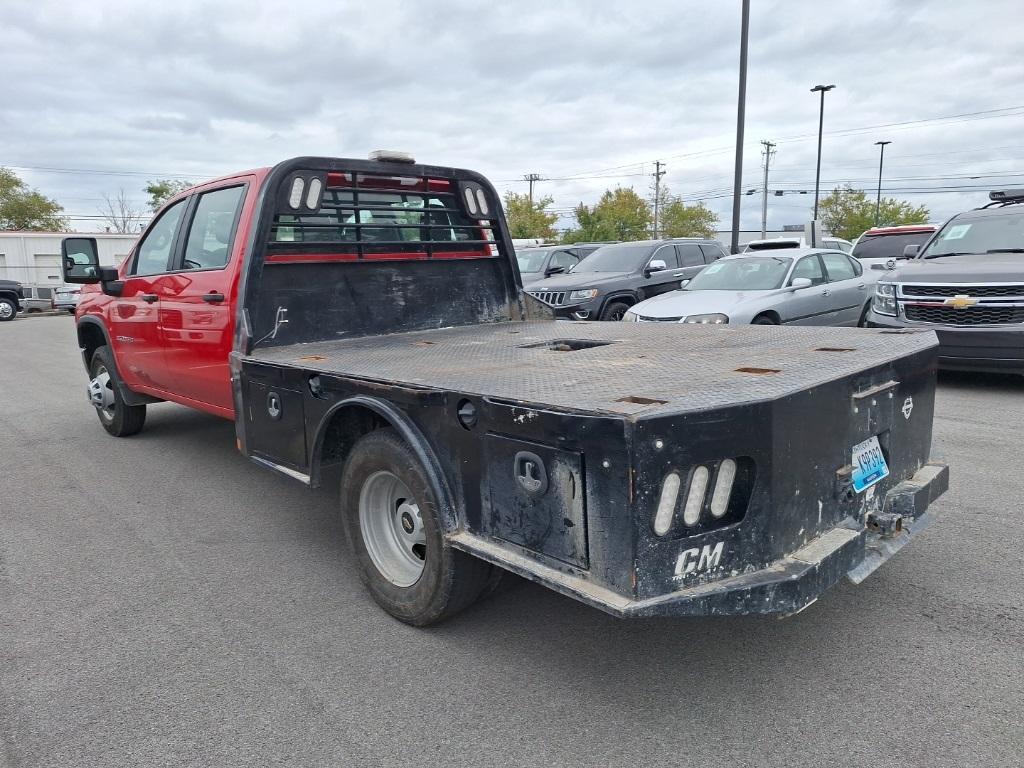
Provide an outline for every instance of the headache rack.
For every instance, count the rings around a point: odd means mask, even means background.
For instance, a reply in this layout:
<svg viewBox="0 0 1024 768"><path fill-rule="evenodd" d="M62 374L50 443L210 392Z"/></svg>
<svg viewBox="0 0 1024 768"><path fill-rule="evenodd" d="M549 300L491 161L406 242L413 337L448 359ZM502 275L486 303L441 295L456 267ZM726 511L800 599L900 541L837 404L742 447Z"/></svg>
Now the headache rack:
<svg viewBox="0 0 1024 768"><path fill-rule="evenodd" d="M242 280L244 352L260 347L523 319L524 314L514 256L498 195L487 180L472 171L399 162L313 158L296 158L277 165L264 184L258 222Z"/></svg>
<svg viewBox="0 0 1024 768"><path fill-rule="evenodd" d="M328 260L343 261L492 258L499 255L499 245L489 219L480 217L498 214L495 201L478 185L460 184L455 180L424 175L372 173L336 171L321 177L296 172L285 186L286 205L278 206L269 233L266 262L270 264Z"/></svg>

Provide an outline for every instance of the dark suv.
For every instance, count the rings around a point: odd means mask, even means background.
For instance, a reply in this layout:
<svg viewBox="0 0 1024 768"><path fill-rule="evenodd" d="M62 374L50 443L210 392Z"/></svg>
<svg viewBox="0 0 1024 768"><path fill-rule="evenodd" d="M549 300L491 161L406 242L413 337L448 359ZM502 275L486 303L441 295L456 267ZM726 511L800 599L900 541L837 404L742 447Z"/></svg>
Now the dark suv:
<svg viewBox="0 0 1024 768"><path fill-rule="evenodd" d="M13 320L18 312L22 309L21 304L21 300L25 298L24 294L24 290L21 284L14 281L6 280L0 280L0 321L8 321Z"/></svg>
<svg viewBox="0 0 1024 768"><path fill-rule="evenodd" d="M987 371L1024 370L1024 189L990 192L990 205L954 216L915 254L918 246L908 245L907 256L917 256L884 275L877 284L867 324L879 328L922 328L936 331L940 344L940 367Z"/></svg>
<svg viewBox="0 0 1024 768"><path fill-rule="evenodd" d="M554 308L556 316L565 319L618 321L633 304L648 298L680 288L680 283L692 277L704 267L727 254L722 245L712 239L682 238L678 239L618 243L601 247L582 260L568 274L561 274L530 284L526 291L533 297Z"/></svg>

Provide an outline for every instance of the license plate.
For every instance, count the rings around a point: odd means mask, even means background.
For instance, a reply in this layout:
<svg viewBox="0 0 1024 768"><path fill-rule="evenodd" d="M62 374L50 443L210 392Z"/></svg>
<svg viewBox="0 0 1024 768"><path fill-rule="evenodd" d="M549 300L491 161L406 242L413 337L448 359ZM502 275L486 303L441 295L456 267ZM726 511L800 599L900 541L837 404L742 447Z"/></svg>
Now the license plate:
<svg viewBox="0 0 1024 768"><path fill-rule="evenodd" d="M852 459L853 473L852 477L854 490L859 493L880 481L889 475L889 469L877 437L872 437L852 447Z"/></svg>

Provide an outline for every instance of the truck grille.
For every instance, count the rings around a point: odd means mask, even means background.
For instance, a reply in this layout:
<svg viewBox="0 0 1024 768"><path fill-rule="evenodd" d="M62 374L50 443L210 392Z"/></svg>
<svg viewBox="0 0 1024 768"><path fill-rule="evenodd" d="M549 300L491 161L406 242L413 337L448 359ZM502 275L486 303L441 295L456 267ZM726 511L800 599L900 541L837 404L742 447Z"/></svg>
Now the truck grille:
<svg viewBox="0 0 1024 768"><path fill-rule="evenodd" d="M906 319L911 321L955 325L984 325L1024 323L1024 307L1010 306L988 306L978 305L962 309L948 307L905 304L904 309Z"/></svg>
<svg viewBox="0 0 1024 768"><path fill-rule="evenodd" d="M1024 297L1024 285L980 285L972 286L950 285L909 285L905 284L901 286L901 294L906 297L937 298L951 298L956 296L965 295L974 298L1011 298Z"/></svg>
<svg viewBox="0 0 1024 768"><path fill-rule="evenodd" d="M529 294L538 300L550 306L560 306L564 303L566 291L528 291Z"/></svg>

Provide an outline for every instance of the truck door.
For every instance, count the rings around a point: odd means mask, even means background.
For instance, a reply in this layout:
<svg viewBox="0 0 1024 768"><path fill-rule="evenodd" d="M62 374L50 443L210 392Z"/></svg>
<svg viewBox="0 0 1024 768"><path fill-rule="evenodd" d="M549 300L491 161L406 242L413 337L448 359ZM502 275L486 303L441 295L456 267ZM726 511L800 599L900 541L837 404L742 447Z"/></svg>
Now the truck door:
<svg viewBox="0 0 1024 768"><path fill-rule="evenodd" d="M202 191L193 196L182 229L182 242L172 266L171 283L161 304L161 323L167 367L174 376L173 393L206 406L226 417L234 414L228 360L233 340L235 293L242 243L235 237L247 185L241 182L228 186Z"/></svg>
<svg viewBox="0 0 1024 768"><path fill-rule="evenodd" d="M168 379L159 322L161 295L166 289L169 265L187 201L182 200L165 209L150 226L137 245L125 268L122 291L110 304L109 329L119 371L126 384L131 388L144 387L163 390L168 386Z"/></svg>
<svg viewBox="0 0 1024 768"><path fill-rule="evenodd" d="M672 291L678 289L680 282L684 277L684 273L680 268L674 245L665 245L658 248L652 255L648 263L649 264L659 260L665 262L667 268L649 273L649 277L642 286L643 298L647 298Z"/></svg>
<svg viewBox="0 0 1024 768"><path fill-rule="evenodd" d="M832 313L830 317L830 324L849 326L856 326L859 322L864 307L868 299L867 282L863 277L861 265L844 253L835 252L821 254L829 281L827 285L831 292Z"/></svg>

